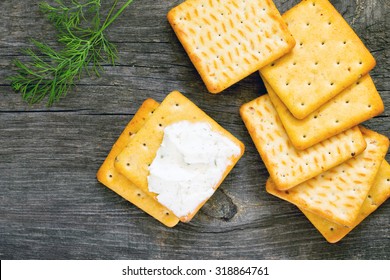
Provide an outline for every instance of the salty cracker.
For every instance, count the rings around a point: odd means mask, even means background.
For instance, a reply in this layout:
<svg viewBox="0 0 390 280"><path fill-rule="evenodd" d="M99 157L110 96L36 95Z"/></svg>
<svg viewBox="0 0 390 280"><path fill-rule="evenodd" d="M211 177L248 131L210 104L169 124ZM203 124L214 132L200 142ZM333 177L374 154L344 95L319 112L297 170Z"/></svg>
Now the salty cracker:
<svg viewBox="0 0 390 280"><path fill-rule="evenodd" d="M375 180L376 175L388 149L389 141L387 137L362 127L360 128L367 143L367 148L358 156L349 160L344 163L325 172L287 191L281 191L277 189L275 184L270 179L267 181L266 188L269 193L294 204L300 208L315 214L332 222L349 227L353 226L362 205L369 191Z"/></svg>
<svg viewBox="0 0 390 280"><path fill-rule="evenodd" d="M232 1L214 0L188 0L174 8L168 13L168 19L177 36L208 89L212 93L218 93L290 51L295 46L295 41L289 32L279 12L271 0Z"/></svg>
<svg viewBox="0 0 390 280"><path fill-rule="evenodd" d="M240 148L240 154L231 158L231 162L223 174L220 181L214 186L215 191L242 155L244 151L244 145L237 139L217 123L188 99L176 90L169 94L154 112L147 122L133 138L129 144L117 157L115 164L116 169L133 182L141 189L146 192L148 191L148 183L147 178L149 174L149 166L154 159L163 139L164 133L164 127L177 122L185 120L192 122L206 122L210 125L212 130L221 134L229 139ZM186 216L178 217L182 222L189 222L206 201L206 200L196 208L194 212ZM156 200L156 194L153 193L153 196Z"/></svg>
<svg viewBox="0 0 390 280"><path fill-rule="evenodd" d="M385 160L383 160L375 180L374 184L371 188L360 210L357 218L351 227L347 227L343 226L333 223L314 214L310 212L301 209L304 214L317 229L325 238L328 242L333 243L337 242L345 236L354 228L359 224L368 216L373 212L383 203L390 197L390 167L389 163Z"/></svg>
<svg viewBox="0 0 390 280"><path fill-rule="evenodd" d="M341 163L362 152L366 146L364 139L358 127L355 127L322 142L304 151L298 150L293 146L268 95L264 95L242 106L240 112L242 118L268 170L278 189L282 190L286 190L295 186Z"/></svg>
<svg viewBox="0 0 390 280"><path fill-rule="evenodd" d="M285 13L283 17L297 42L295 48L287 55L261 69L261 73L293 115L298 119L302 119L306 117L368 72L375 66L375 59L361 41L348 24L332 5L326 0L303 1Z"/></svg>
<svg viewBox="0 0 390 280"><path fill-rule="evenodd" d="M140 129L150 117L159 104L152 99L146 99L133 118L125 128L118 139L113 146L110 152L97 173L97 179L103 184L130 202L168 227L173 227L178 223L179 219L169 210L156 201L148 191L142 190L117 171L114 167L115 158Z"/></svg>
<svg viewBox="0 0 390 280"><path fill-rule="evenodd" d="M272 102L277 111L280 118L293 145L297 148L302 150L307 148L337 134L363 122L383 112L384 106L381 98L375 87L374 83L369 75L366 75L351 86L326 103L317 110L301 120L298 119L293 116L268 83L264 82Z"/></svg>

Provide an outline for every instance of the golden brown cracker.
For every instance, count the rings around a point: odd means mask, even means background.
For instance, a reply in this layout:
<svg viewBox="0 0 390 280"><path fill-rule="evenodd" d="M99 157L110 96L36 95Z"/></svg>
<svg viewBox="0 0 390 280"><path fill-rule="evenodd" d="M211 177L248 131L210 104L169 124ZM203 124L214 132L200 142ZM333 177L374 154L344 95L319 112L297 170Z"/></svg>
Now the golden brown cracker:
<svg viewBox="0 0 390 280"><path fill-rule="evenodd" d="M185 120L192 122L206 122L210 125L212 130L221 134L229 139L239 147L241 152L240 155L232 157L230 165L228 165L221 179L213 189L217 189L227 175L242 155L244 151L244 145L236 138L223 128L187 98L176 90L168 95L145 124L132 139L128 146L117 156L115 166L118 170L121 173L134 183L141 189L146 192L148 191L148 183L147 178L149 174L149 166L152 162L162 142L165 127L176 122ZM186 222L191 219L206 201L204 201L194 212L187 216L179 217L181 221Z"/></svg>
<svg viewBox="0 0 390 280"><path fill-rule="evenodd" d="M269 0L235 1L211 0L188 0L173 8L168 14L168 20L192 62L206 85L207 89L212 93L218 93L290 51L296 43L293 39L273 2Z"/></svg>
<svg viewBox="0 0 390 280"><path fill-rule="evenodd" d="M331 4L328 0L304 0L284 14L283 18L286 22L297 43L291 52L261 69L260 72L289 110L296 118L301 119L305 118L320 107L371 70L375 65L375 59L349 25Z"/></svg>

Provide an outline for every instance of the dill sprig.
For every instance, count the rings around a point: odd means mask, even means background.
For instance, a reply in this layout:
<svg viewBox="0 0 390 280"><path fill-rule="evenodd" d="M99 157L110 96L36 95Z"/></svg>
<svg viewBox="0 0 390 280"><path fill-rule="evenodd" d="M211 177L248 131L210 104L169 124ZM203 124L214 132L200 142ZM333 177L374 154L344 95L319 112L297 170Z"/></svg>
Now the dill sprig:
<svg viewBox="0 0 390 280"><path fill-rule="evenodd" d="M115 0L103 22L100 16L101 0L90 0L82 2L77 0L71 0L69 5L62 0L55 0L56 5L51 5L45 2L40 3L40 9L54 25L58 32L57 41L63 46L59 51L47 44L32 39L35 50L29 48L22 52L29 57L28 63L16 59L14 63L17 69L17 74L9 78L13 90L22 94L22 98L31 105L39 102L48 96L47 106L51 106L65 96L74 85L77 78L79 79L84 70L89 76L93 72L99 77L102 70L101 63L110 63L114 65L117 55L117 48L106 37L104 32L120 15L133 0L129 0L118 9L118 0Z"/></svg>

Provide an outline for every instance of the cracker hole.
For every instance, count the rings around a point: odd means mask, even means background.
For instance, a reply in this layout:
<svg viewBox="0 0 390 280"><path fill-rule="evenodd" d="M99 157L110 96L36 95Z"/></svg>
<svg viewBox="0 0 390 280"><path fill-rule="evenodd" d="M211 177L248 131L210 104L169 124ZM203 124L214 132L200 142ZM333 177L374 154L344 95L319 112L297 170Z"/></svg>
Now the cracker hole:
<svg viewBox="0 0 390 280"><path fill-rule="evenodd" d="M340 65L340 61L337 61L337 65Z"/></svg>
<svg viewBox="0 0 390 280"><path fill-rule="evenodd" d="M345 41L343 41L344 46L347 42Z"/></svg>
<svg viewBox="0 0 390 280"><path fill-rule="evenodd" d="M368 195L368 198L371 199L371 195Z"/></svg>
<svg viewBox="0 0 390 280"><path fill-rule="evenodd" d="M359 85L360 84L359 80L357 83L356 81L356 85Z"/></svg>
<svg viewBox="0 0 390 280"><path fill-rule="evenodd" d="M312 6L316 6L316 3L314 2L313 1Z"/></svg>
<svg viewBox="0 0 390 280"><path fill-rule="evenodd" d="M130 166L130 163L126 163L126 166Z"/></svg>
<svg viewBox="0 0 390 280"><path fill-rule="evenodd" d="M159 123L159 127L162 127L162 125L163 124Z"/></svg>
<svg viewBox="0 0 390 280"><path fill-rule="evenodd" d="M370 105L369 103L368 108L371 108L371 104Z"/></svg>
<svg viewBox="0 0 390 280"><path fill-rule="evenodd" d="M319 117L316 115L315 114L314 119L317 119Z"/></svg>
<svg viewBox="0 0 390 280"><path fill-rule="evenodd" d="M308 82L307 85L310 86L311 84L311 82Z"/></svg>
<svg viewBox="0 0 390 280"><path fill-rule="evenodd" d="M141 197L141 193L138 192L137 195L139 197Z"/></svg>
<svg viewBox="0 0 390 280"><path fill-rule="evenodd" d="M143 146L146 147L146 143L143 143Z"/></svg>
<svg viewBox="0 0 390 280"><path fill-rule="evenodd" d="M334 231L334 228L332 227L329 229L332 231Z"/></svg>
<svg viewBox="0 0 390 280"><path fill-rule="evenodd" d="M361 61L359 61L359 63L361 66L363 62Z"/></svg>
<svg viewBox="0 0 390 280"><path fill-rule="evenodd" d="M331 155L331 152L328 152L329 155Z"/></svg>
<svg viewBox="0 0 390 280"><path fill-rule="evenodd" d="M285 194L289 194L289 191L285 191Z"/></svg>
<svg viewBox="0 0 390 280"><path fill-rule="evenodd" d="M305 102L304 104L302 101L301 106L305 106Z"/></svg>
<svg viewBox="0 0 390 280"><path fill-rule="evenodd" d="M303 42L300 42L299 45L302 46L303 44Z"/></svg>
<svg viewBox="0 0 390 280"><path fill-rule="evenodd" d="M113 177L112 174L109 174L109 178L112 178Z"/></svg>
<svg viewBox="0 0 390 280"><path fill-rule="evenodd" d="M348 100L346 100L345 103L347 104L351 101Z"/></svg>
<svg viewBox="0 0 390 280"><path fill-rule="evenodd" d="M353 157L357 154L354 152L352 152L351 155Z"/></svg>
<svg viewBox="0 0 390 280"><path fill-rule="evenodd" d="M387 182L390 182L390 178L389 179L388 177Z"/></svg>
<svg viewBox="0 0 390 280"><path fill-rule="evenodd" d="M169 212L165 212L165 215L168 216L169 216Z"/></svg>
<svg viewBox="0 0 390 280"><path fill-rule="evenodd" d="M303 134L303 138L306 138L308 136L304 135Z"/></svg>
<svg viewBox="0 0 390 280"><path fill-rule="evenodd" d="M348 69L349 73L351 71L351 67L348 67L347 71Z"/></svg>
<svg viewBox="0 0 390 280"><path fill-rule="evenodd" d="M311 24L308 22L307 21L306 26L309 26Z"/></svg>
<svg viewBox="0 0 390 280"><path fill-rule="evenodd" d="M318 61L317 60L314 64L314 65L318 65Z"/></svg>
<svg viewBox="0 0 390 280"><path fill-rule="evenodd" d="M325 41L322 41L321 44L324 45L325 43Z"/></svg>
<svg viewBox="0 0 390 280"><path fill-rule="evenodd" d="M335 123L339 123L339 120L335 120Z"/></svg>
<svg viewBox="0 0 390 280"><path fill-rule="evenodd" d="M332 86L335 84L332 82L329 84Z"/></svg>
<svg viewBox="0 0 390 280"><path fill-rule="evenodd" d="M328 25L331 25L333 23L331 22L329 20Z"/></svg>
<svg viewBox="0 0 390 280"><path fill-rule="evenodd" d="M293 65L296 65L296 62L293 62Z"/></svg>
<svg viewBox="0 0 390 280"><path fill-rule="evenodd" d="M276 63L271 63L271 67L273 67L275 64Z"/></svg>
<svg viewBox="0 0 390 280"><path fill-rule="evenodd" d="M309 165L306 161L305 165L308 166Z"/></svg>
<svg viewBox="0 0 390 280"><path fill-rule="evenodd" d="M132 136L133 134L134 133L130 131L129 134L129 136Z"/></svg>

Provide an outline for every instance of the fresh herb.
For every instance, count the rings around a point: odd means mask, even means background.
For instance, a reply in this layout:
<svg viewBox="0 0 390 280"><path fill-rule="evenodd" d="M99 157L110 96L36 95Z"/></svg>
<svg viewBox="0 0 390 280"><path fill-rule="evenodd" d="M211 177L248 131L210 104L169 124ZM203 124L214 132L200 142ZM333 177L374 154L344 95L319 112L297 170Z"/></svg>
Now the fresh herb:
<svg viewBox="0 0 390 280"><path fill-rule="evenodd" d="M12 87L16 92L20 92L24 100L30 104L36 104L48 96L47 106L51 106L65 96L74 85L76 78L80 79L83 70L90 76L93 71L98 77L102 70L101 63L114 63L117 58L117 49L106 37L104 32L121 14L133 0L129 0L118 9L118 0L115 0L105 19L101 20L100 14L101 0L88 0L83 3L78 0L70 0L67 5L64 0L55 0L56 4L52 5L45 2L40 3L40 9L54 25L58 32L58 41L63 47L57 50L44 43L34 40L32 42L37 50L27 49L23 51L29 58L29 62L25 63L16 59L15 64L18 73L9 78Z"/></svg>

